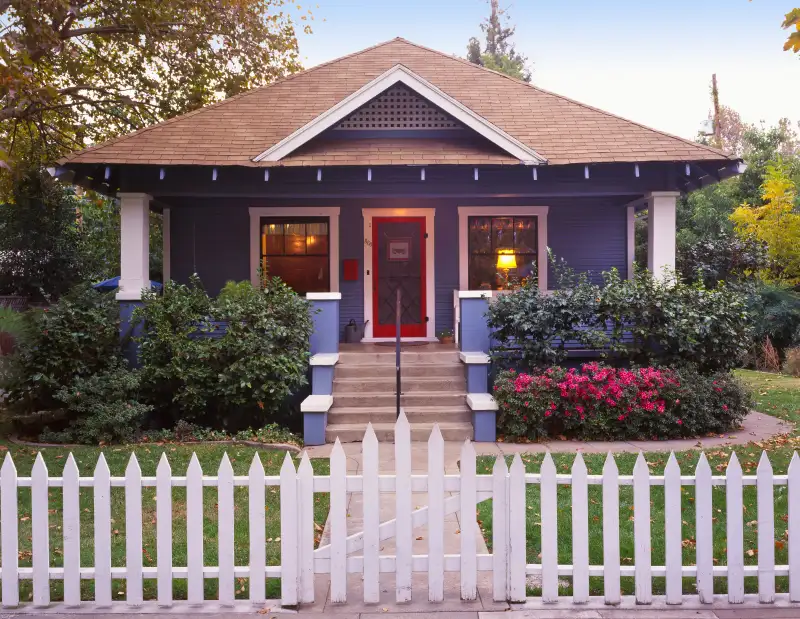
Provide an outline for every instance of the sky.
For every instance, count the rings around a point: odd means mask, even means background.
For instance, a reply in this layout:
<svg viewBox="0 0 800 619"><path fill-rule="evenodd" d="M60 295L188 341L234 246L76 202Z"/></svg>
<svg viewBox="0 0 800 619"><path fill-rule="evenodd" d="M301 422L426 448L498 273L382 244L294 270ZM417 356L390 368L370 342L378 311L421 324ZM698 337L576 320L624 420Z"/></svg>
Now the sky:
<svg viewBox="0 0 800 619"><path fill-rule="evenodd" d="M745 122L773 125L783 116L800 122L800 55L782 51L788 32L779 27L786 12L800 3L795 0L499 0L516 26L515 45L532 61L534 85L658 129L693 139L711 109L710 86L712 73L717 73L721 103L738 111ZM299 34L300 56L306 68L399 36L443 52L464 56L467 41L472 35L481 38L479 23L490 12L486 0L314 0L320 4L311 6L313 34Z"/></svg>

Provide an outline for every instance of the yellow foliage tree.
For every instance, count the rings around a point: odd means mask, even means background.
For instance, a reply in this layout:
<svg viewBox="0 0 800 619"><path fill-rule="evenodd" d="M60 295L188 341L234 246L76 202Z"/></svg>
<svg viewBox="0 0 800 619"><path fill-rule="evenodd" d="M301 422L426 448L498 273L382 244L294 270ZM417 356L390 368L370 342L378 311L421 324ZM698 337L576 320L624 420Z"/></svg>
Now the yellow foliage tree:
<svg viewBox="0 0 800 619"><path fill-rule="evenodd" d="M782 160L767 166L767 173L761 188L764 205L756 206L745 203L738 207L730 216L735 226L736 231L740 236L754 238L766 244L772 264L768 271L761 274L765 279L794 284L800 283L800 215L795 206L798 194L798 188L789 176L788 170Z"/></svg>

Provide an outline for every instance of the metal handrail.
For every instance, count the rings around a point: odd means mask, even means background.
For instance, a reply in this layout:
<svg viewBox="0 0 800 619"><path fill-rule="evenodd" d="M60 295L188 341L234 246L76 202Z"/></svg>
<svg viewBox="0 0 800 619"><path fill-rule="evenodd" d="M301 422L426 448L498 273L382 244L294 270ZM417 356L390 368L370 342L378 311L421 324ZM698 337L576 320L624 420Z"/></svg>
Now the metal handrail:
<svg viewBox="0 0 800 619"><path fill-rule="evenodd" d="M396 417L399 418L401 410L401 334L401 290L399 286L396 290L396 335L395 339L396 349Z"/></svg>

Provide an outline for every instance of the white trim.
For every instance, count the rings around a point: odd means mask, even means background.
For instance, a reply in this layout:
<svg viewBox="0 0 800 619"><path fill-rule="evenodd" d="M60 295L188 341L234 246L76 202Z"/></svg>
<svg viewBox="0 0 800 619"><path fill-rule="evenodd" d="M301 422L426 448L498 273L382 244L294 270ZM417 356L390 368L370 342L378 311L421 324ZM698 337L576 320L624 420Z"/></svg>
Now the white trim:
<svg viewBox="0 0 800 619"><path fill-rule="evenodd" d="M337 364L339 360L339 353L319 353L312 356L309 361L309 366L333 366Z"/></svg>
<svg viewBox="0 0 800 619"><path fill-rule="evenodd" d="M461 362L468 365L486 365L491 363L491 360L488 354L479 352L460 352L459 355Z"/></svg>
<svg viewBox="0 0 800 619"><path fill-rule="evenodd" d="M657 277L663 276L665 268L673 272L676 264L676 202L680 192L653 192L648 195L648 269Z"/></svg>
<svg viewBox="0 0 800 619"><path fill-rule="evenodd" d="M300 408L303 413L307 412L312 413L324 413L329 411L333 403L333 397L330 395L310 395L301 402Z"/></svg>
<svg viewBox="0 0 800 619"><path fill-rule="evenodd" d="M144 193L136 192L134 193L119 193L120 205L120 277L118 291L115 296L119 300L141 300L142 290L150 287L149 262L149 224L151 195Z"/></svg>
<svg viewBox="0 0 800 619"><path fill-rule="evenodd" d="M306 299L310 301L315 300L319 301L334 300L341 300L342 296L341 292L312 292L306 294Z"/></svg>
<svg viewBox="0 0 800 619"><path fill-rule="evenodd" d="M340 207L250 207L249 211L250 221L250 275L251 283L255 286L259 286L258 270L260 259L260 234L259 225L261 217L329 217L329 252L330 286L331 292L339 292L339 221Z"/></svg>
<svg viewBox="0 0 800 619"><path fill-rule="evenodd" d="M365 332L362 341L367 342L394 341L394 338L373 338L373 301L372 278L373 259L372 246L372 221L374 217L426 217L426 231L428 238L423 240L426 244L426 313L428 319L425 338L401 338L405 341L437 341L435 327L435 231L434 226L435 208L362 208L364 224L364 268L363 272L364 290L364 320L366 324Z"/></svg>
<svg viewBox="0 0 800 619"><path fill-rule="evenodd" d="M171 223L170 208L162 208L162 274L163 284L171 279Z"/></svg>
<svg viewBox="0 0 800 619"><path fill-rule="evenodd" d="M457 293L459 299L491 298L494 291L478 290L474 291L466 290L458 290Z"/></svg>
<svg viewBox="0 0 800 619"><path fill-rule="evenodd" d="M432 103L467 127L490 141L526 165L546 164L546 159L524 144L511 136L435 86L399 63L332 107L323 112L311 121L254 158L254 162L267 161L274 162L279 161L377 96L395 84L401 83Z"/></svg>
<svg viewBox="0 0 800 619"><path fill-rule="evenodd" d="M499 408L497 403L491 395L487 393L468 393L466 396L466 400L467 404L471 410L484 411L495 411Z"/></svg>
<svg viewBox="0 0 800 619"><path fill-rule="evenodd" d="M635 206L629 206L625 207L627 212L626 218L627 230L627 279L633 279L634 272L635 256Z"/></svg>
<svg viewBox="0 0 800 619"><path fill-rule="evenodd" d="M473 216L537 216L537 264L539 288L543 291L547 291L548 258L547 253L547 217L549 210L549 206L458 206L459 220L459 297L464 298L478 298L460 296L468 291L469 282L468 271L468 217ZM477 291L486 294L491 291Z"/></svg>

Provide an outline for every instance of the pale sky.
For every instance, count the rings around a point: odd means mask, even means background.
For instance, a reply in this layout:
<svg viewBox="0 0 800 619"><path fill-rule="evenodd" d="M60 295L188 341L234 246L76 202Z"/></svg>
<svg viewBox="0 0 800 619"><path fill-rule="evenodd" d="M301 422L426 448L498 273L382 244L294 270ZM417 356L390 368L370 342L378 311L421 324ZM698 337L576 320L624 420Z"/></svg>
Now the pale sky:
<svg viewBox="0 0 800 619"><path fill-rule="evenodd" d="M798 0L501 0L517 27L515 39L519 50L533 62L533 84L619 115L674 134L693 139L710 109L710 76L716 71L722 103L738 111L745 122L775 124L781 116L800 121L800 55L782 51L788 33L779 27L786 12L800 4ZM450 54L464 55L469 36L480 36L479 22L489 12L486 0L315 0L313 34L299 36L301 57L306 68L398 36Z"/></svg>

